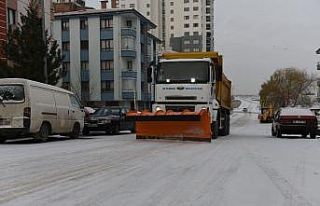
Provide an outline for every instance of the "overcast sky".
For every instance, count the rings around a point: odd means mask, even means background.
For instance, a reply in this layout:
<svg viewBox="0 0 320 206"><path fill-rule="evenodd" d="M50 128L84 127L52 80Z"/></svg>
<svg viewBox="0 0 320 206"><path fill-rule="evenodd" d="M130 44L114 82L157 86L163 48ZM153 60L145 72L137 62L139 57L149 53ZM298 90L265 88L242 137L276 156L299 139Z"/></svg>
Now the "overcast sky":
<svg viewBox="0 0 320 206"><path fill-rule="evenodd" d="M215 24L216 50L220 51L224 56L224 65L225 73L232 79L235 93L240 94L257 94L260 88L262 82L267 80L276 69L294 66L304 69L316 74L316 63L320 57L315 54L315 50L320 47L320 0L216 0L216 15ZM98 6L97 0L87 0L87 6Z"/></svg>

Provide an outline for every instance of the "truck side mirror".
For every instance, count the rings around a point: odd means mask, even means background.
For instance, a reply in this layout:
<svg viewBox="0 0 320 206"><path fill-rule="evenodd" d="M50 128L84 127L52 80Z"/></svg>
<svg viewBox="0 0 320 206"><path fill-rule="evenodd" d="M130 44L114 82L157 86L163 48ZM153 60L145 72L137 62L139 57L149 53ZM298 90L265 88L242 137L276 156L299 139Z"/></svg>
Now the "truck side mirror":
<svg viewBox="0 0 320 206"><path fill-rule="evenodd" d="M147 81L148 83L152 83L153 81L153 68L154 62L151 62L148 68L147 69Z"/></svg>

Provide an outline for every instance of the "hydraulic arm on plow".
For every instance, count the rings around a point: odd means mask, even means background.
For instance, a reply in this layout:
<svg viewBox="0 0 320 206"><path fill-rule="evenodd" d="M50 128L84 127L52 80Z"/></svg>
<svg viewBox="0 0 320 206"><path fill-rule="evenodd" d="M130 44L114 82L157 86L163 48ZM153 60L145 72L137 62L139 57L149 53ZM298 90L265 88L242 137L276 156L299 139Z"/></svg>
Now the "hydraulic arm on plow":
<svg viewBox="0 0 320 206"><path fill-rule="evenodd" d="M183 140L206 141L210 142L212 138L217 138L218 135L228 135L230 130L231 85L231 81L227 79L222 70L223 61L222 56L215 52L195 52L193 53L167 53L163 54L159 62L151 68L153 72L148 72L153 86L153 90L154 102L152 106L152 112L148 111L132 111L127 114L127 119L136 121L136 135L137 139L178 139Z"/></svg>

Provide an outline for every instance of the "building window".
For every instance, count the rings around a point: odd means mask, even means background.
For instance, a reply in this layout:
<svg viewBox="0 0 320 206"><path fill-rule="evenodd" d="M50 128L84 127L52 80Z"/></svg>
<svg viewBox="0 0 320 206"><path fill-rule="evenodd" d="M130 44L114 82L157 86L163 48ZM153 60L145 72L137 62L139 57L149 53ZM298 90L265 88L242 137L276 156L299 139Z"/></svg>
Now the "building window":
<svg viewBox="0 0 320 206"><path fill-rule="evenodd" d="M89 92L89 82L81 82L81 88L82 92Z"/></svg>
<svg viewBox="0 0 320 206"><path fill-rule="evenodd" d="M149 11L145 14L148 16L150 16L150 12Z"/></svg>
<svg viewBox="0 0 320 206"><path fill-rule="evenodd" d="M210 16L206 16L206 22L210 22Z"/></svg>
<svg viewBox="0 0 320 206"><path fill-rule="evenodd" d="M70 51L70 42L62 42L62 51Z"/></svg>
<svg viewBox="0 0 320 206"><path fill-rule="evenodd" d="M101 62L101 70L113 70L114 68L114 64L113 60L104 60L102 61Z"/></svg>
<svg viewBox="0 0 320 206"><path fill-rule="evenodd" d="M89 68L89 62L87 61L81 61L81 70L88 70Z"/></svg>
<svg viewBox="0 0 320 206"><path fill-rule="evenodd" d="M113 40L101 40L101 51L112 51L113 49Z"/></svg>
<svg viewBox="0 0 320 206"><path fill-rule="evenodd" d="M170 14L174 14L174 10L170 10Z"/></svg>
<svg viewBox="0 0 320 206"><path fill-rule="evenodd" d="M88 29L88 22L87 18L83 18L85 19L80 19L80 28L81 30L85 30Z"/></svg>
<svg viewBox="0 0 320 206"><path fill-rule="evenodd" d="M174 6L174 2L170 2L170 6Z"/></svg>
<svg viewBox="0 0 320 206"><path fill-rule="evenodd" d="M112 81L102 81L101 84L101 90L104 92L113 91L114 89L114 82Z"/></svg>
<svg viewBox="0 0 320 206"><path fill-rule="evenodd" d="M150 4L148 2L146 5L147 8L150 8Z"/></svg>
<svg viewBox="0 0 320 206"><path fill-rule="evenodd" d="M184 16L184 20L189 20L191 18L188 16Z"/></svg>
<svg viewBox="0 0 320 206"><path fill-rule="evenodd" d="M198 27L200 25L198 23L194 23L193 26L194 27Z"/></svg>
<svg viewBox="0 0 320 206"><path fill-rule="evenodd" d="M185 45L189 45L190 44L190 40L185 40L184 43Z"/></svg>
<svg viewBox="0 0 320 206"><path fill-rule="evenodd" d="M211 5L210 0L206 0L206 6L210 6Z"/></svg>
<svg viewBox="0 0 320 206"><path fill-rule="evenodd" d="M88 50L89 48L89 42L87 40L83 40L80 42L80 46L81 50Z"/></svg>
<svg viewBox="0 0 320 206"><path fill-rule="evenodd" d="M190 11L190 8L189 7L185 7L184 10L186 12Z"/></svg>
<svg viewBox="0 0 320 206"><path fill-rule="evenodd" d="M211 25L210 24L206 24L206 30L210 30L211 29Z"/></svg>
<svg viewBox="0 0 320 206"><path fill-rule="evenodd" d="M193 11L198 11L199 9L199 7L193 7Z"/></svg>
<svg viewBox="0 0 320 206"><path fill-rule="evenodd" d="M63 62L62 67L63 71L65 72L69 72L70 70L70 62Z"/></svg>
<svg viewBox="0 0 320 206"><path fill-rule="evenodd" d="M193 40L193 44L199 44L199 40Z"/></svg>
<svg viewBox="0 0 320 206"><path fill-rule="evenodd" d="M195 52L199 52L201 50L198 48L194 48L193 51Z"/></svg>
<svg viewBox="0 0 320 206"><path fill-rule="evenodd" d="M184 3L189 3L189 0L184 0Z"/></svg>
<svg viewBox="0 0 320 206"><path fill-rule="evenodd" d="M131 61L127 61L127 70L132 71L133 67L133 62Z"/></svg>
<svg viewBox="0 0 320 206"><path fill-rule="evenodd" d="M185 32L184 35L185 36L189 36L191 34L189 32Z"/></svg>
<svg viewBox="0 0 320 206"><path fill-rule="evenodd" d="M111 19L101 19L100 22L100 28L103 29L112 28L113 26L113 20Z"/></svg>
<svg viewBox="0 0 320 206"><path fill-rule="evenodd" d="M184 24L184 28L189 28L189 24Z"/></svg>
<svg viewBox="0 0 320 206"><path fill-rule="evenodd" d="M8 8L8 17L7 22L8 20L8 25L15 25L16 23L16 11L12 9Z"/></svg>
<svg viewBox="0 0 320 206"><path fill-rule="evenodd" d="M122 50L135 50L135 39L132 37L123 37L121 42L122 46Z"/></svg>
<svg viewBox="0 0 320 206"><path fill-rule="evenodd" d="M206 14L210 14L211 12L210 8L206 8Z"/></svg>
<svg viewBox="0 0 320 206"><path fill-rule="evenodd" d="M126 22L126 26L130 28L132 27L132 21L131 20L127 20Z"/></svg>
<svg viewBox="0 0 320 206"><path fill-rule="evenodd" d="M130 3L129 8L135 8L135 4L131 4Z"/></svg>
<svg viewBox="0 0 320 206"><path fill-rule="evenodd" d="M193 19L199 19L199 15L193 15Z"/></svg>
<svg viewBox="0 0 320 206"><path fill-rule="evenodd" d="M62 27L62 31L69 31L69 20L63 20L61 23Z"/></svg>
<svg viewBox="0 0 320 206"><path fill-rule="evenodd" d="M173 22L174 22L174 18L170 18L170 21Z"/></svg>
<svg viewBox="0 0 320 206"><path fill-rule="evenodd" d="M195 3L199 2L199 0L193 0L194 4Z"/></svg>
<svg viewBox="0 0 320 206"><path fill-rule="evenodd" d="M171 26L170 29L173 30L174 30L174 26Z"/></svg>

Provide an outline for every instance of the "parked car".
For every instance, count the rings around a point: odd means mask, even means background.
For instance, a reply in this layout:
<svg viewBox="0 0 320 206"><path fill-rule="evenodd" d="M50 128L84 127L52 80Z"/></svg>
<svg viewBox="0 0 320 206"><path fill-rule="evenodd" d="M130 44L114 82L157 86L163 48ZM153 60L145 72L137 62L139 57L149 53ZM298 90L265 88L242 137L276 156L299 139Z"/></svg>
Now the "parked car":
<svg viewBox="0 0 320 206"><path fill-rule="evenodd" d="M84 126L83 133L84 135L88 135L91 131L105 131L106 133L117 134L121 131L124 130L130 130L131 132L135 132L135 123L131 121L127 121L125 118L126 114L129 111L125 108L119 107L106 107L104 108L100 108L96 110L93 114L90 114Z"/></svg>
<svg viewBox="0 0 320 206"><path fill-rule="evenodd" d="M44 141L48 139L48 136L54 134L67 135L73 138L78 137L84 125L84 113L81 108L80 104L76 97L72 92L53 86L25 79L11 78L6 79L0 79L0 141L5 142L7 138L15 139L27 136L31 136L39 140Z"/></svg>
<svg viewBox="0 0 320 206"><path fill-rule="evenodd" d="M307 137L308 134L310 134L310 138L316 138L317 128L318 123L317 120L316 116L312 111L308 109L292 108L283 108L276 112L276 113L273 119L271 131L272 129L272 136L277 136L275 137L281 138L283 133L284 134L300 134L304 137Z"/></svg>
<svg viewBox="0 0 320 206"><path fill-rule="evenodd" d="M309 109L314 112L317 118L318 123L317 134L318 135L320 135L320 107L313 107Z"/></svg>

